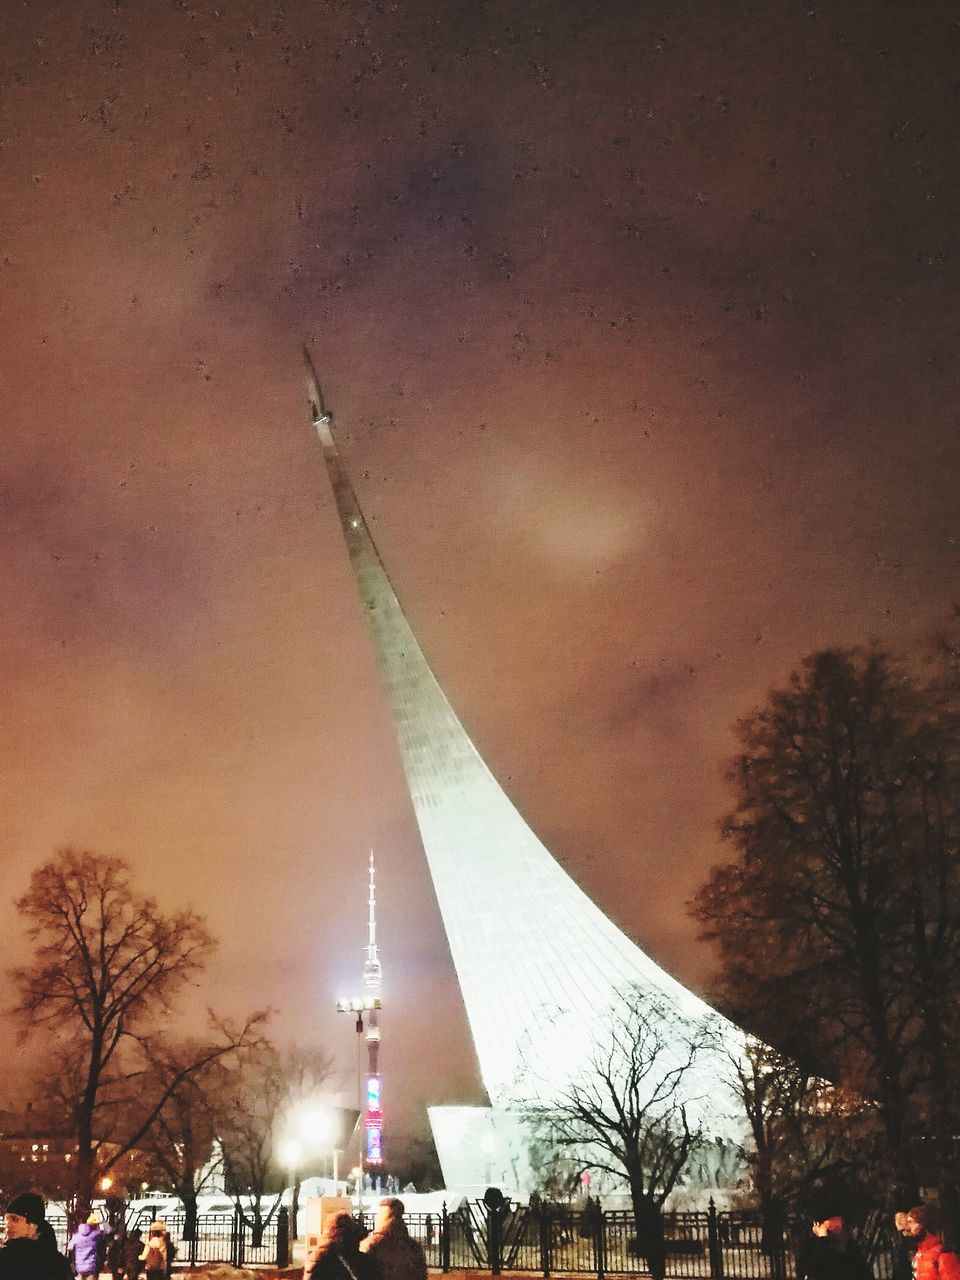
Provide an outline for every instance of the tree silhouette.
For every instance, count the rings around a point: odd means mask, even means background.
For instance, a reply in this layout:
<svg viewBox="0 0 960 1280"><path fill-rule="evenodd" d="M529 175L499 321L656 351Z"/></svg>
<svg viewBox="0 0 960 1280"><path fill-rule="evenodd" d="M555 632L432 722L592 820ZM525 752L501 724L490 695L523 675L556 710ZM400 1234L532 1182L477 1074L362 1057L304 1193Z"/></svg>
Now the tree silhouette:
<svg viewBox="0 0 960 1280"><path fill-rule="evenodd" d="M668 1196L680 1184L690 1160L703 1140L699 1115L701 1099L691 1095L698 1059L711 1034L707 1023L690 1022L664 1001L629 987L609 1012L605 1033L598 1038L588 1066L530 1115L539 1133L570 1154L579 1171L594 1170L629 1184L639 1246L655 1279L662 1280L666 1263L662 1208Z"/></svg>
<svg viewBox="0 0 960 1280"><path fill-rule="evenodd" d="M957 690L936 672L919 677L878 649L816 653L737 728L742 748L727 774L736 794L736 808L722 823L722 835L737 849L737 860L716 869L692 903L704 936L719 944L722 996L733 1015L811 1074L825 1076L842 1088L877 1103L894 1180L916 1188L919 1159L936 1158L946 1193L957 1117L956 1039L960 989L960 837Z"/></svg>
<svg viewBox="0 0 960 1280"><path fill-rule="evenodd" d="M323 1050L293 1047L283 1050L266 1041L232 1073L228 1085L228 1101L220 1120L227 1189L253 1233L254 1246L259 1244L265 1228L279 1207L288 1170L282 1165L278 1150L282 1138L289 1132L291 1118L299 1105L315 1097L318 1091L329 1082L333 1062ZM245 1205L239 1197L249 1197Z"/></svg>
<svg viewBox="0 0 960 1280"><path fill-rule="evenodd" d="M170 1071L164 1083L151 1076L151 1064L161 1056L158 1038L182 988L198 975L214 944L203 920L190 910L164 915L153 898L137 895L130 882L130 867L122 858L64 849L32 874L29 890L17 902L18 911L27 919L34 950L32 963L12 970L11 978L19 993L18 1013L28 1021L28 1030L47 1027L55 1034L56 1051L51 1052L46 1093L59 1101L72 1120L77 1146L75 1169L76 1213L82 1216L89 1208L96 1182L139 1145L174 1091L208 1064L248 1043L264 1015L255 1015L239 1028L212 1018L214 1036Z"/></svg>
<svg viewBox="0 0 960 1280"><path fill-rule="evenodd" d="M745 1155L762 1216L763 1248L771 1257L776 1274L783 1275L783 1229L789 1214L798 1214L818 1193L843 1190L848 1202L858 1188L865 1188L873 1199L882 1180L878 1175L883 1168L875 1109L861 1097L850 1095L819 1077L813 1076L769 1046L751 1039L742 1055L731 1055L731 1077L749 1126Z"/></svg>
<svg viewBox="0 0 960 1280"><path fill-rule="evenodd" d="M256 1028L251 1027L249 1035L229 1053L211 1053L209 1044L195 1040L162 1044L151 1062L148 1077L153 1095L166 1097L146 1137L145 1145L157 1166L163 1172L184 1206L183 1239L193 1239L196 1231L198 1195L224 1170L220 1134L227 1121L232 1097L232 1082L240 1065L262 1051L266 1042ZM200 1064L190 1071L184 1069L191 1064Z"/></svg>

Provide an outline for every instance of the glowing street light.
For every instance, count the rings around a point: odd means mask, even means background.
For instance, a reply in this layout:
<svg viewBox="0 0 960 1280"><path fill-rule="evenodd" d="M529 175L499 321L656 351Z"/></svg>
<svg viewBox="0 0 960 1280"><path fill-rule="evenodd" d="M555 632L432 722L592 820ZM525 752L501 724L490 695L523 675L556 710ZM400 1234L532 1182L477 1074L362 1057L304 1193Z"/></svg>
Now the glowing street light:
<svg viewBox="0 0 960 1280"><path fill-rule="evenodd" d="M291 1139L281 1143L280 1152L281 1159L288 1169L292 1169L298 1166L302 1160L303 1152L301 1144L297 1140Z"/></svg>
<svg viewBox="0 0 960 1280"><path fill-rule="evenodd" d="M334 1194L339 1195L339 1169L338 1165L341 1149L336 1145L340 1127L334 1114L329 1108L313 1107L303 1113L299 1126L300 1130L310 1145L326 1150L332 1151Z"/></svg>
<svg viewBox="0 0 960 1280"><path fill-rule="evenodd" d="M297 1221L299 1209L299 1170L303 1157L303 1149L300 1141L290 1138L280 1144L279 1153L281 1161L289 1170L291 1187L290 1230L291 1239L297 1239Z"/></svg>

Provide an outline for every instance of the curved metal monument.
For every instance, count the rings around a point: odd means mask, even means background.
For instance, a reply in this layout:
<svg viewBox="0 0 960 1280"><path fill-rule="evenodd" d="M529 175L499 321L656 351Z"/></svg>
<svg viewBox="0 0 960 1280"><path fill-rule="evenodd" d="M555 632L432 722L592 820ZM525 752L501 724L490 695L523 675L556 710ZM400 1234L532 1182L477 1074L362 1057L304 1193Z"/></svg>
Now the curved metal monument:
<svg viewBox="0 0 960 1280"><path fill-rule="evenodd" d="M521 1139L510 1115L530 1102L547 1102L588 1065L615 1017L624 990L649 996L651 1007L670 1008L672 1026L710 1027L711 1042L686 1084L694 1109L715 1111L714 1132L730 1131L729 1098L717 1083L744 1042L743 1034L665 972L603 914L560 866L523 819L484 762L435 679L398 602L341 462L312 369L309 384L311 409L386 690L409 788L492 1110L469 1108L431 1108L431 1121L448 1186L503 1181L523 1182Z"/></svg>

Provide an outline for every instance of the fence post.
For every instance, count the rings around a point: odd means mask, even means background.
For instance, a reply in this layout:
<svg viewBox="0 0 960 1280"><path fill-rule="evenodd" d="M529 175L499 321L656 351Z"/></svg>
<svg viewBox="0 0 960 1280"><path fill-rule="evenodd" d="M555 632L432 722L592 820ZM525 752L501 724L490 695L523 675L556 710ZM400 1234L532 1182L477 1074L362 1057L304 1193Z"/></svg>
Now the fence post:
<svg viewBox="0 0 960 1280"><path fill-rule="evenodd" d="M288 1266L290 1262L290 1247L289 1214L286 1206L281 1206L277 1215L276 1250L276 1264L279 1270Z"/></svg>
<svg viewBox="0 0 960 1280"><path fill-rule="evenodd" d="M444 1201L440 1210L440 1271L448 1271L451 1266L451 1217L447 1211L447 1201Z"/></svg>
<svg viewBox="0 0 960 1280"><path fill-rule="evenodd" d="M785 1251L785 1219L782 1211L778 1210L774 1216L773 1228L772 1232L773 1236L771 1255L772 1270L775 1280L781 1280L786 1274Z"/></svg>
<svg viewBox="0 0 960 1280"><path fill-rule="evenodd" d="M196 1227L189 1242L188 1259L191 1270L196 1266L197 1260L198 1238L200 1233L199 1214L195 1218Z"/></svg>
<svg viewBox="0 0 960 1280"><path fill-rule="evenodd" d="M441 1268L443 1272L448 1272L450 1268L450 1219L445 1200L442 1205L440 1228L440 1242Z"/></svg>
<svg viewBox="0 0 960 1280"><path fill-rule="evenodd" d="M487 1211L488 1256L491 1274L500 1275L502 1267L502 1227L501 1208L499 1204L488 1204Z"/></svg>
<svg viewBox="0 0 960 1280"><path fill-rule="evenodd" d="M541 1201L536 1207L538 1225L541 1269L544 1277L549 1277L551 1270L551 1248L552 1228L549 1205Z"/></svg>
<svg viewBox="0 0 960 1280"><path fill-rule="evenodd" d="M593 1222L593 1229L595 1264L598 1280L603 1280L606 1269L606 1214L598 1204L595 1211L591 1215Z"/></svg>
<svg viewBox="0 0 960 1280"><path fill-rule="evenodd" d="M708 1250L711 1280L724 1280L723 1257L719 1235L717 1211L712 1196L709 1201L707 1216L708 1238Z"/></svg>
<svg viewBox="0 0 960 1280"><path fill-rule="evenodd" d="M242 1254L243 1223L240 1207L235 1206L231 1229L231 1242L230 1259L231 1265L237 1267L241 1266Z"/></svg>

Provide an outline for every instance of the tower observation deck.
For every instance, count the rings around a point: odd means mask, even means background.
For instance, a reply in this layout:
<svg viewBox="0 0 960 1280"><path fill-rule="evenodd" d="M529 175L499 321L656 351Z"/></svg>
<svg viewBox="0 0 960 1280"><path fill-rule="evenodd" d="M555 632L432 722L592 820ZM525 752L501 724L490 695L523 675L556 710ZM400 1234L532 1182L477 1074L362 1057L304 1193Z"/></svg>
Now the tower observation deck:
<svg viewBox="0 0 960 1280"><path fill-rule="evenodd" d="M341 461L316 381L309 380L311 411L384 684L412 802L466 1008L483 1082L494 1113L510 1113L533 1101L545 1101L586 1066L603 1040L627 987L692 1027L710 1025L712 1045L689 1080L694 1110L718 1103L717 1128L729 1129L728 1106L719 1105L718 1076L730 1073L729 1052L743 1047L744 1035L656 964L590 900L536 836L488 768L438 684L409 625L377 551ZM465 1179L451 1177L454 1145L490 1148L504 1137L476 1127L464 1108L431 1108L431 1122L448 1185Z"/></svg>

